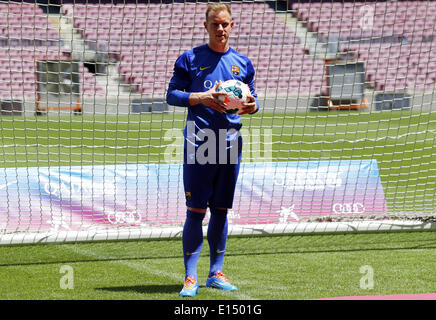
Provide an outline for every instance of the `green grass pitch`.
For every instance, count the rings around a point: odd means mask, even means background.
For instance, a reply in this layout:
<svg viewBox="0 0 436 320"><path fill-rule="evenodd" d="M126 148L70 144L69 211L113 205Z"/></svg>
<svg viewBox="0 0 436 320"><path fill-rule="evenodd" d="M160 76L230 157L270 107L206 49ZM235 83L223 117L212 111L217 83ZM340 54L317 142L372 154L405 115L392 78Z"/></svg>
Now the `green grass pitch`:
<svg viewBox="0 0 436 320"><path fill-rule="evenodd" d="M239 288L239 292L224 292L204 287L209 262L207 240L199 262L200 293L193 299L210 300L242 300L259 299L263 300L314 299L327 297L361 295L412 294L433 292L436 285L436 267L434 257L436 253L436 234L429 232L413 233L305 236L286 236L251 238L233 237L229 239L224 271ZM184 273L181 240L152 240L144 241L43 245L0 247L0 299L119 299L176 300L182 285ZM365 285L367 270L362 268L369 266L373 271L373 286ZM71 275L70 288L65 287L63 277ZM65 273L65 266L71 268L72 273Z"/></svg>
<svg viewBox="0 0 436 320"><path fill-rule="evenodd" d="M313 299L327 297L355 295L404 294L435 292L436 282L436 234L431 232L416 233L366 234L310 236L234 237L229 239L224 272L241 290L235 293L225 293L203 287L209 264L207 240L199 263L200 293L195 299ZM436 195L436 173L435 150L436 114L428 112L399 111L395 112L371 113L339 112L297 114L261 114L243 119L245 128L272 129L273 158L279 161L361 159L377 159L389 208L394 211L410 211L416 208L421 212L434 212ZM0 299L143 299L148 300L177 299L183 280L183 260L180 239L164 240L13 246L0 246ZM185 116L168 114L126 116L0 117L0 162L3 167L78 165L128 163L163 163L162 149L167 141L162 138L167 129L183 129ZM69 266L73 272L73 289L62 288L63 266ZM373 271L373 288L361 287L366 275L360 269L368 265Z"/></svg>

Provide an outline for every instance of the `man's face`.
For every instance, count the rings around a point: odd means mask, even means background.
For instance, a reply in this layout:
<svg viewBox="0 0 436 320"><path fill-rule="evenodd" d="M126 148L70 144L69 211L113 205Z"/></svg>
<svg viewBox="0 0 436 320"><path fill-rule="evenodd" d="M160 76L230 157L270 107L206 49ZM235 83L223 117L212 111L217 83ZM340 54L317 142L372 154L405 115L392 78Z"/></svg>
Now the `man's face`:
<svg viewBox="0 0 436 320"><path fill-rule="evenodd" d="M234 24L227 10L220 10L218 11L213 11L209 12L208 18L204 25L208 32L209 36L209 44L211 48L218 51L222 50L226 50L228 47L228 43L230 32Z"/></svg>

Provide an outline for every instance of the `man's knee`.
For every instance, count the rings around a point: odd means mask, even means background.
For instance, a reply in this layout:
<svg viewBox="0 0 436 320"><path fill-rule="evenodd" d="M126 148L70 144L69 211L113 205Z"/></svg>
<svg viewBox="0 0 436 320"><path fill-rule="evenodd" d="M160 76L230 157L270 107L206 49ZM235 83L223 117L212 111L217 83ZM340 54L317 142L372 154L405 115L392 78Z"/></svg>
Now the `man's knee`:
<svg viewBox="0 0 436 320"><path fill-rule="evenodd" d="M187 207L187 209L193 212L200 213L206 213L206 209L198 208Z"/></svg>

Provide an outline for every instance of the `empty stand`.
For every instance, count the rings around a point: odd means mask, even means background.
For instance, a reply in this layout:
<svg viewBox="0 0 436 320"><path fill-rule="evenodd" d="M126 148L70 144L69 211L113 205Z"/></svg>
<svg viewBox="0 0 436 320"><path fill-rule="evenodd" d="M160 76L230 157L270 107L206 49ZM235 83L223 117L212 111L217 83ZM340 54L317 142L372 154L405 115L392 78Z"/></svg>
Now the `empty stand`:
<svg viewBox="0 0 436 320"><path fill-rule="evenodd" d="M366 68L366 79L376 90L395 91L434 91L436 88L436 42L431 42L424 43L403 44L376 44L378 43L353 45L346 46L342 49L353 53L357 59L365 62Z"/></svg>
<svg viewBox="0 0 436 320"><path fill-rule="evenodd" d="M318 33L320 37L326 41L332 36L336 36L342 39L360 39L365 38L369 39L379 37L403 37L415 41L423 41L427 40L429 36L434 36L436 28L436 3L431 1L422 2L418 1L384 2L366 2L362 1L345 3L337 2L305 3L293 3L292 8L299 19L306 22L309 29Z"/></svg>
<svg viewBox="0 0 436 320"><path fill-rule="evenodd" d="M340 41L342 51L351 53L358 59L365 62L366 80L375 90L394 91L434 91L436 87L436 2L403 1L401 2L362 2L342 3L338 2L330 3L295 3L291 6L296 16L305 23L310 30L317 33L319 38L327 42L333 38Z"/></svg>
<svg viewBox="0 0 436 320"><path fill-rule="evenodd" d="M206 3L176 3L170 4L107 5L103 4L74 5L64 5L61 10L91 47L103 51L119 60L119 71L124 81L130 84L139 92L146 95L163 95L172 74L174 62L182 52L207 42L207 33L203 26ZM256 85L259 95L278 95L319 93L323 82L324 63L313 60L306 54L299 38L295 36L282 19L265 3L231 3L235 25L231 35L231 46L250 58L256 70Z"/></svg>
<svg viewBox="0 0 436 320"><path fill-rule="evenodd" d="M0 3L0 99L18 99L35 98L37 94L36 62L39 60L52 59L69 59L70 55L68 51L63 45L60 36L59 31L52 26L47 16L38 5L27 3ZM82 94L92 96L96 94L106 94L104 89L95 84L95 78L81 63L82 87Z"/></svg>

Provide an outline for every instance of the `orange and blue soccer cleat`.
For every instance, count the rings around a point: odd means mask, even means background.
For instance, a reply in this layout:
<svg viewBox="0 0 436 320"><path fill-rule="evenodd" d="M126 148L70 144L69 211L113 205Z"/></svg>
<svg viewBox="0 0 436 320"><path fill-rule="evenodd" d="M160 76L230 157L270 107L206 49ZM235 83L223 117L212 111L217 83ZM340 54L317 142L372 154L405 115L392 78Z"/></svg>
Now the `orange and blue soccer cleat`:
<svg viewBox="0 0 436 320"><path fill-rule="evenodd" d="M217 271L216 273L211 276L208 276L206 283L206 287L214 288L227 291L237 291L238 289L237 287L231 284L227 278L221 271Z"/></svg>
<svg viewBox="0 0 436 320"><path fill-rule="evenodd" d="M190 276L186 277L183 288L180 293L179 295L182 297L194 297L199 291L199 286L197 281L195 277L193 276Z"/></svg>

